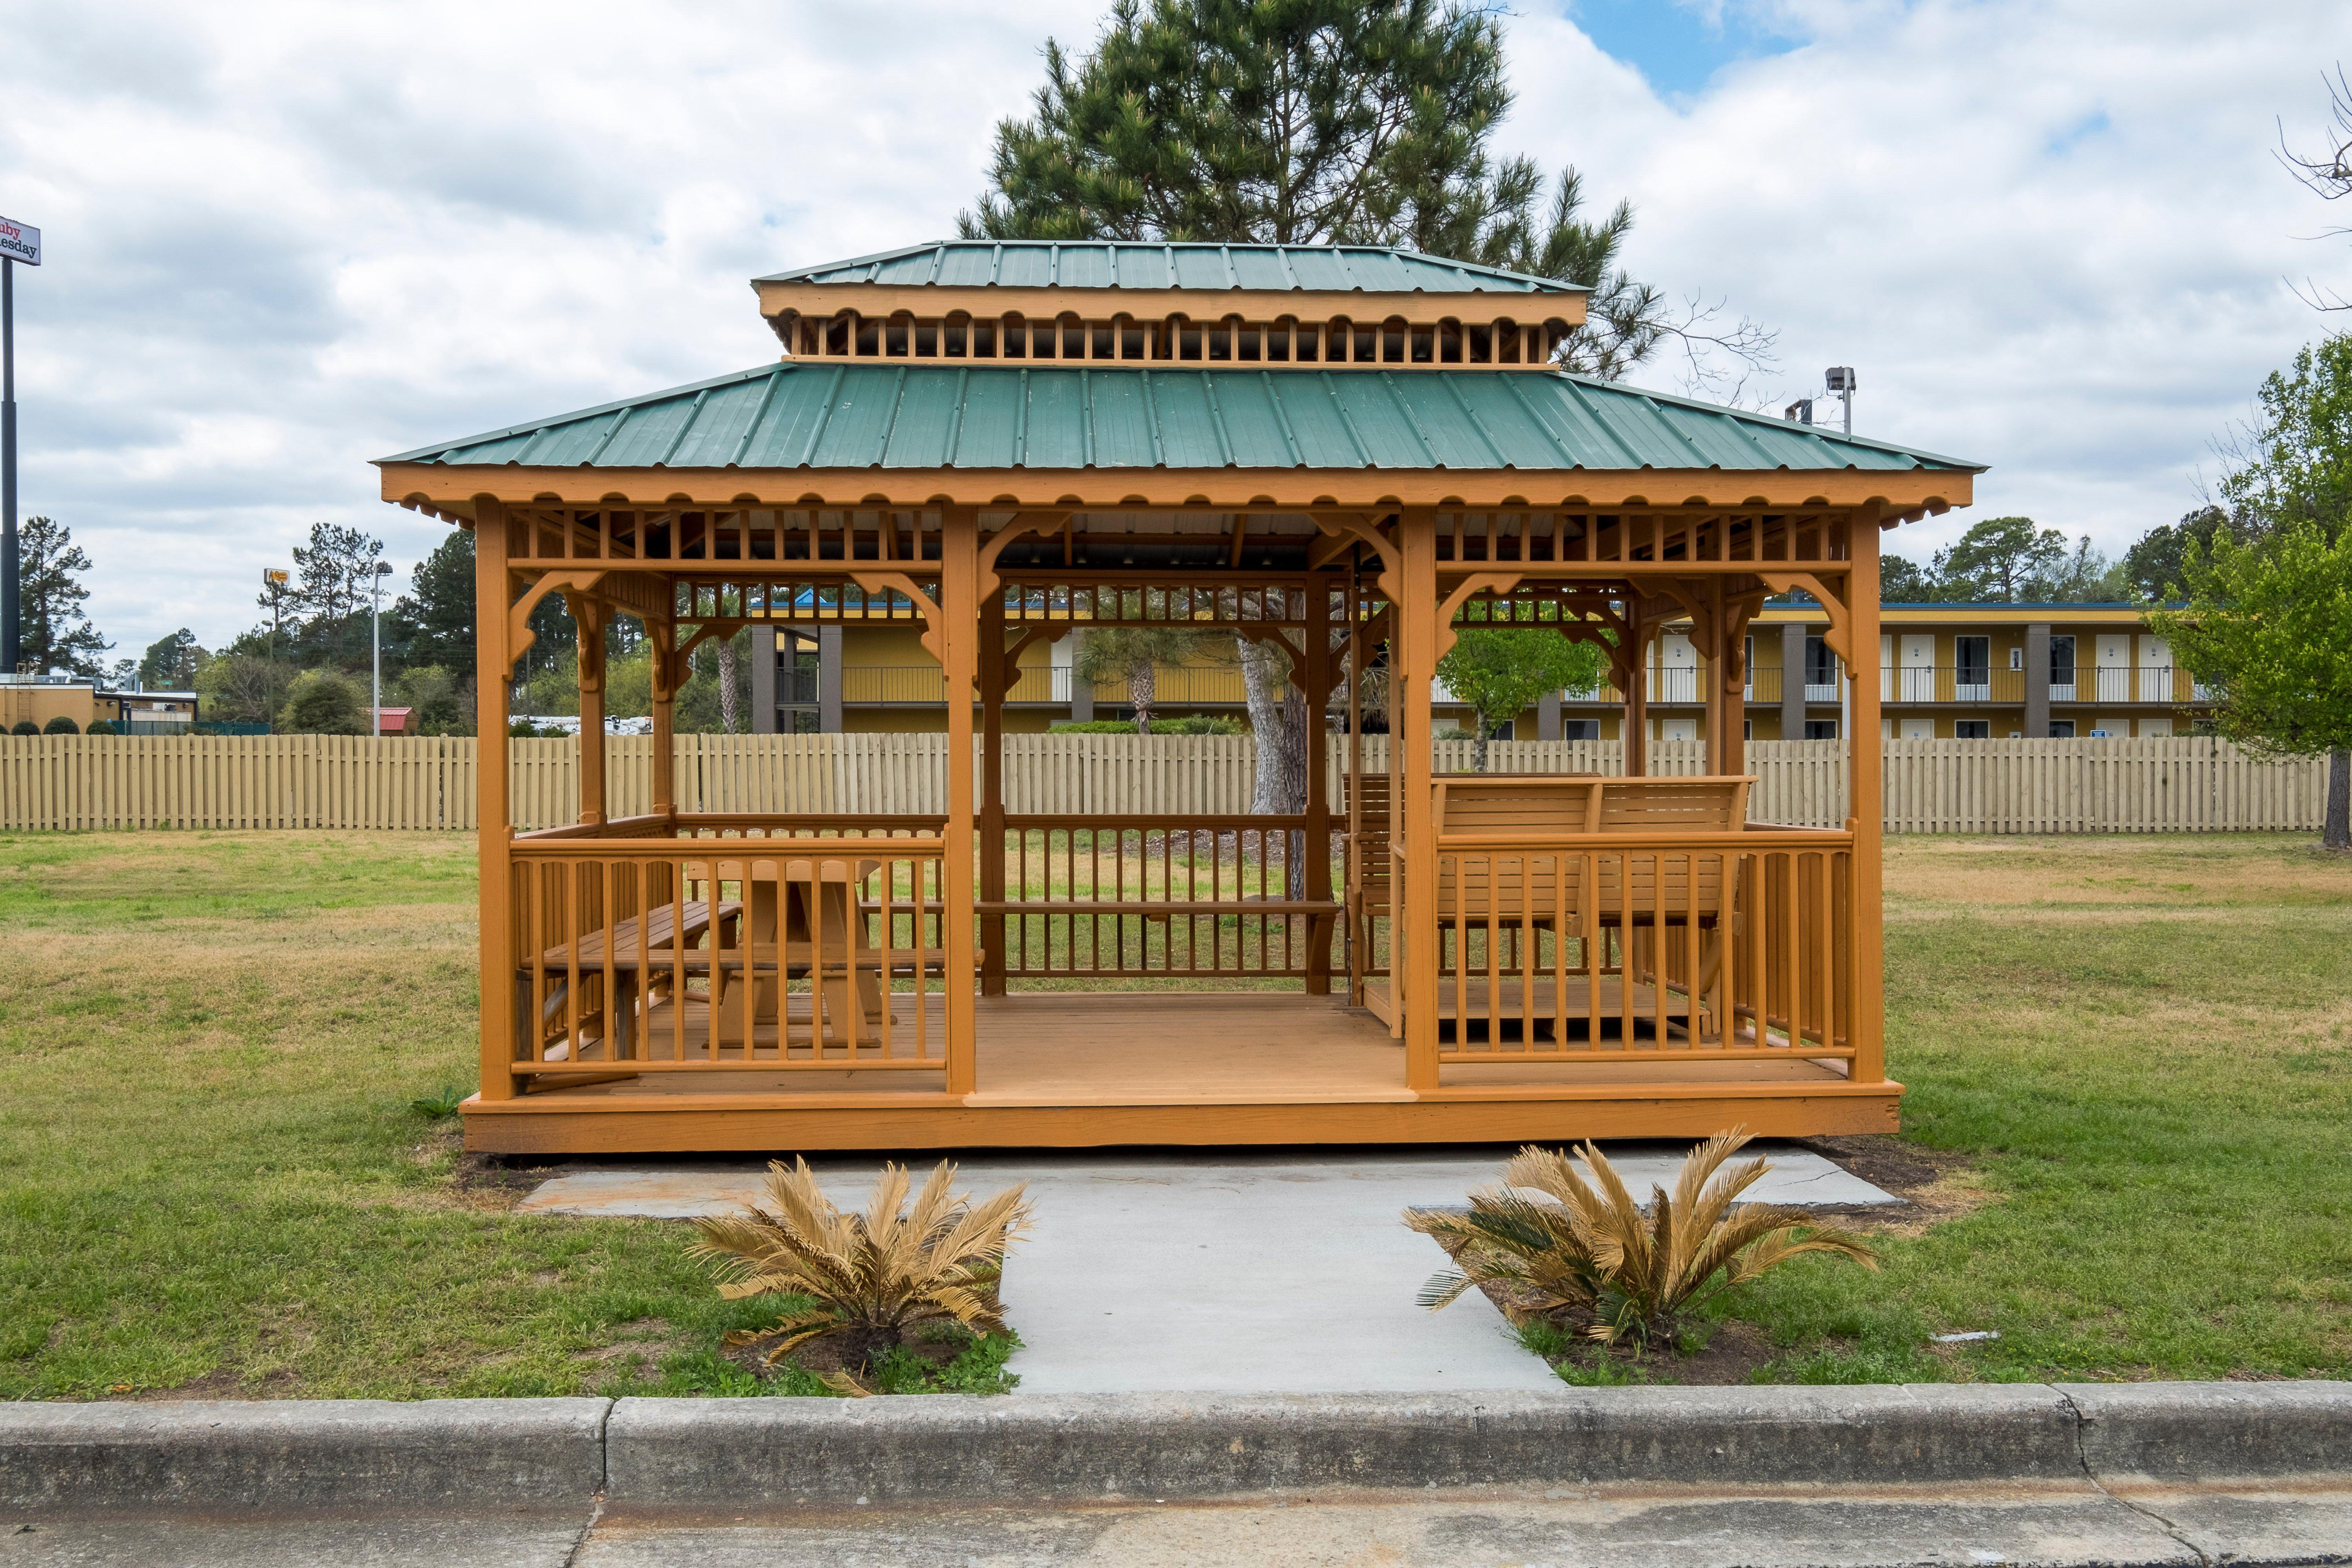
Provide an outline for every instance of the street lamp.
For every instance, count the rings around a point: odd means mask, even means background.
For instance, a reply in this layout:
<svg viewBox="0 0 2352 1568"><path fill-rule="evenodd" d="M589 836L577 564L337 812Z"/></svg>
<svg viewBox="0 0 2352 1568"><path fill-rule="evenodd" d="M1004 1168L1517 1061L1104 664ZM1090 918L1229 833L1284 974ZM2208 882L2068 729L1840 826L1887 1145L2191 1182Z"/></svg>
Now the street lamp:
<svg viewBox="0 0 2352 1568"><path fill-rule="evenodd" d="M376 739L382 736L380 614L380 600L383 579L394 571L390 563L377 560L373 564L371 575L372 710L372 732Z"/></svg>

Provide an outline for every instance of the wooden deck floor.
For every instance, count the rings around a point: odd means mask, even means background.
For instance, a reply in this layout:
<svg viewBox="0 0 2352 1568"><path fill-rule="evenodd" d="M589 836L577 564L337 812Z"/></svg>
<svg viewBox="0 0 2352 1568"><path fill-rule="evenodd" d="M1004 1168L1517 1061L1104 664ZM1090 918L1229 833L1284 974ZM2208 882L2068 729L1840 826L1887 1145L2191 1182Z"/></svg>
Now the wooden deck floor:
<svg viewBox="0 0 2352 1568"><path fill-rule="evenodd" d="M466 1106L468 1146L502 1152L1428 1142L1704 1135L1738 1122L1771 1133L1892 1130L1900 1085L1852 1085L1835 1065L1804 1060L1717 1061L1671 1044L1651 1062L1448 1064L1434 1095L1406 1089L1403 1049L1377 1017L1332 999L1276 993L1024 993L977 1003L976 1093L950 1100L938 1070L667 1070ZM708 1058L706 1022L689 1003L688 1059ZM912 1024L912 998L898 996L894 1028L904 1041ZM647 1037L675 1040L665 1009L656 1009Z"/></svg>

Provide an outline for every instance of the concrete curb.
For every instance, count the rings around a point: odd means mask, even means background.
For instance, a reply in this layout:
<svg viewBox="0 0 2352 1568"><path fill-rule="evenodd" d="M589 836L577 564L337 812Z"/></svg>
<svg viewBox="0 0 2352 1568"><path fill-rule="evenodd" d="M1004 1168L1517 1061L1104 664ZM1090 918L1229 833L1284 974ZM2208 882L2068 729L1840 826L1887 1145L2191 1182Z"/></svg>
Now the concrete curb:
<svg viewBox="0 0 2352 1568"><path fill-rule="evenodd" d="M1660 1480L1721 1484L1948 1482L1995 1479L2081 1480L2075 1415L2051 1387L2016 1386L1610 1390L1359 1395L1075 1395L818 1402L621 1401L608 1427L608 1487L615 1504L682 1509L852 1502L982 1501L1008 1496L1174 1498L1339 1487L1442 1488L1486 1483L1591 1484Z"/></svg>
<svg viewBox="0 0 2352 1568"><path fill-rule="evenodd" d="M427 1401L296 1401L0 1405L0 1510L206 1514L347 1512L423 1507L454 1512L534 1504L572 1507L602 1489L608 1399L566 1398Z"/></svg>
<svg viewBox="0 0 2352 1568"><path fill-rule="evenodd" d="M1411 1395L1090 1395L726 1400L589 1399L0 1405L0 1510L217 1515L583 1508L599 1496L610 1508L687 1510L778 1509L802 1505L1202 1497L1336 1488L1444 1489L1472 1485L1680 1484L1738 1488L2230 1480L2352 1473L2352 1383L1600 1389Z"/></svg>

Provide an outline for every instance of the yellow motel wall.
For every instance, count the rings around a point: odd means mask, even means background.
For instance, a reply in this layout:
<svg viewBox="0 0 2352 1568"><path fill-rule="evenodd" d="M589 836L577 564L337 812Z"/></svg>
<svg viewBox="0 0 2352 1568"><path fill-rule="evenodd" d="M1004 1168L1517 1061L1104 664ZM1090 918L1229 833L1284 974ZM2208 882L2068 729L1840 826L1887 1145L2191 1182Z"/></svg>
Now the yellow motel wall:
<svg viewBox="0 0 2352 1568"><path fill-rule="evenodd" d="M78 730L87 730L90 723L101 718L113 720L116 707L110 702L102 714L91 688L68 686L0 686L0 731L11 730L19 722L28 720L39 727L60 716L72 720Z"/></svg>

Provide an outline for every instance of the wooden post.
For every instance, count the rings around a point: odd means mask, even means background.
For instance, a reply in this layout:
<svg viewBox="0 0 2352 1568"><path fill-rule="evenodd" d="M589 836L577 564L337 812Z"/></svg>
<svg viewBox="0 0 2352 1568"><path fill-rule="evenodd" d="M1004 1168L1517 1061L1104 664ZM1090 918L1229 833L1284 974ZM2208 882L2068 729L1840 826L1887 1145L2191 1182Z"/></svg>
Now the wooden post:
<svg viewBox="0 0 2352 1568"><path fill-rule="evenodd" d="M1628 777L1644 776L1647 771L1647 716L1646 708L1649 666L1648 641L1651 626L1641 612L1641 597L1638 592L1628 601L1627 615L1632 644L1623 672L1623 747L1622 773Z"/></svg>
<svg viewBox="0 0 2352 1568"><path fill-rule="evenodd" d="M991 902L1003 901L1005 895L1005 835L1003 788L1003 700L1010 683L1003 641L1005 620L1002 591L987 595L979 608L977 647L982 735L979 876L981 900ZM991 915L982 918L980 941L983 954L980 984L982 994L995 996L1006 994L1005 916ZM948 690L951 704L958 698L953 687Z"/></svg>
<svg viewBox="0 0 2352 1568"><path fill-rule="evenodd" d="M1318 575L1307 583L1301 685L1306 697L1306 760L1305 897L1311 901L1328 900L1331 895L1328 755L1324 718L1331 684L1329 585ZM1336 921L1315 915L1307 920L1309 939L1305 991L1312 996L1330 994L1330 939Z"/></svg>
<svg viewBox="0 0 2352 1568"><path fill-rule="evenodd" d="M605 621L601 605L583 595L565 595L577 629L577 682L580 731L577 742L578 763L578 822L602 825L608 819L605 729Z"/></svg>
<svg viewBox="0 0 2352 1568"><path fill-rule="evenodd" d="M1854 1001L1853 1081L1864 1084L1885 1081L1883 898L1883 747L1880 733L1880 678L1876 666L1879 637L1880 531L1876 507L1865 507L1848 521L1850 556L1853 565L1846 587L1851 657L1846 661L1846 677L1853 682L1851 703L1853 724L1848 737L1849 825L1854 837L1853 907L1851 918Z"/></svg>
<svg viewBox="0 0 2352 1568"><path fill-rule="evenodd" d="M975 1089L975 962L974 888L973 705L971 699L978 668L977 511L969 508L942 509L938 641L948 696L947 819L943 831L945 857L941 889L946 1020L945 1091L950 1095L969 1095Z"/></svg>
<svg viewBox="0 0 2352 1568"><path fill-rule="evenodd" d="M651 741L650 745L650 812L674 820L676 814L674 714L677 670L676 656L676 621L671 614L646 622L646 629L651 647L650 672ZM663 578L662 592L673 592L668 578Z"/></svg>
<svg viewBox="0 0 2352 1568"><path fill-rule="evenodd" d="M509 866L511 770L508 708L512 651L508 646L509 609L514 599L507 523L501 501L486 495L475 497L478 767L480 1030L479 1035L480 1099L500 1101L516 1096L517 1017L511 870Z"/></svg>
<svg viewBox="0 0 2352 1568"><path fill-rule="evenodd" d="M1393 834L1401 837L1404 853L1391 943L1391 984L1403 1020L1408 1088L1419 1093L1438 1088L1440 933L1437 927L1435 825L1433 816L1431 682L1433 678L1441 605L1437 590L1434 513L1424 508L1401 513L1398 533L1402 555L1400 601L1394 607L1395 666L1391 672L1392 747L1402 749L1401 786L1392 804Z"/></svg>
<svg viewBox="0 0 2352 1568"><path fill-rule="evenodd" d="M1346 608L1349 702L1345 776L1346 831L1351 867L1362 867L1362 741L1364 670L1369 658L1368 629L1360 622L1362 597L1360 576L1361 544L1349 548ZM1365 971L1369 964L1370 922L1360 923L1352 907L1344 917L1349 1006L1363 1007Z"/></svg>

